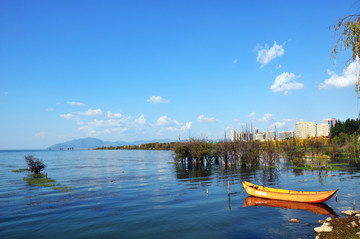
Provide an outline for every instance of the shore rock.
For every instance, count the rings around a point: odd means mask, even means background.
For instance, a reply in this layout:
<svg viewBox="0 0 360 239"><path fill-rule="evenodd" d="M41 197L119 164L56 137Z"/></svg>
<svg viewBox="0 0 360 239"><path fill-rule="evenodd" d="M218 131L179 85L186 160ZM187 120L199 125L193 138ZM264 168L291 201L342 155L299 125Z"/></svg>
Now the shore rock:
<svg viewBox="0 0 360 239"><path fill-rule="evenodd" d="M341 211L341 213L348 216L352 216L358 214L360 214L360 212L355 210L347 210L345 211Z"/></svg>
<svg viewBox="0 0 360 239"><path fill-rule="evenodd" d="M323 225L319 227L316 227L315 226L314 231L318 233L325 232L331 232L333 228L332 226L326 225L325 226L325 222L324 225Z"/></svg>
<svg viewBox="0 0 360 239"><path fill-rule="evenodd" d="M296 219L290 219L289 222L296 223L300 223L300 220Z"/></svg>
<svg viewBox="0 0 360 239"><path fill-rule="evenodd" d="M356 222L354 220L353 223L352 221L350 225L353 227L354 227L358 226Z"/></svg>
<svg viewBox="0 0 360 239"><path fill-rule="evenodd" d="M324 220L328 222L332 220L332 218L330 217L329 217Z"/></svg>

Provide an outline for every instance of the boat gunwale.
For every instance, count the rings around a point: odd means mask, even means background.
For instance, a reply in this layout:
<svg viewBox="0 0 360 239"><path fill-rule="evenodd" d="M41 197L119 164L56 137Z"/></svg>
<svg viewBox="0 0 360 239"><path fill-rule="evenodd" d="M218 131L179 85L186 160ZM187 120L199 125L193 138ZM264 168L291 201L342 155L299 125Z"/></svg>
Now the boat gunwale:
<svg viewBox="0 0 360 239"><path fill-rule="evenodd" d="M323 194L336 193L337 190L338 192L338 189L326 191L300 191L296 190L280 189L272 188L264 186L253 184L249 182L245 181L241 182L244 184L244 182L246 186L260 191L281 194L301 195L319 195ZM288 191L286 192L279 192L275 190L279 190ZM257 186L259 188L254 188Z"/></svg>

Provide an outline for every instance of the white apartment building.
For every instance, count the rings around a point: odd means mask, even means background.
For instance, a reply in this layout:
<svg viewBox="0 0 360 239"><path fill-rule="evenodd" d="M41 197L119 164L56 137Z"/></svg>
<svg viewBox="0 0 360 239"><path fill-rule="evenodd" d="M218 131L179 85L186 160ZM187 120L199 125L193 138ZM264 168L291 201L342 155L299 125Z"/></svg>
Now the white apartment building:
<svg viewBox="0 0 360 239"><path fill-rule="evenodd" d="M265 140L265 134L263 133L257 133L255 134L254 135L254 140L262 141Z"/></svg>
<svg viewBox="0 0 360 239"><path fill-rule="evenodd" d="M296 123L296 136L301 139L305 139L308 137L317 137L317 123L313 122L302 122L300 121Z"/></svg>
<svg viewBox="0 0 360 239"><path fill-rule="evenodd" d="M230 138L232 142L239 140L238 139L237 135L238 137L236 129L232 129L234 130L231 130L231 138Z"/></svg>
<svg viewBox="0 0 360 239"><path fill-rule="evenodd" d="M296 123L296 136L301 139L305 139L308 137L315 137L328 136L330 132L330 125L325 123L322 123L318 124L314 122L302 122L300 121Z"/></svg>
<svg viewBox="0 0 360 239"><path fill-rule="evenodd" d="M275 140L276 136L276 132L274 131L265 131L265 139L268 140Z"/></svg>
<svg viewBox="0 0 360 239"><path fill-rule="evenodd" d="M329 136L330 132L330 124L324 123L319 123L321 124L317 124L317 137L325 136Z"/></svg>

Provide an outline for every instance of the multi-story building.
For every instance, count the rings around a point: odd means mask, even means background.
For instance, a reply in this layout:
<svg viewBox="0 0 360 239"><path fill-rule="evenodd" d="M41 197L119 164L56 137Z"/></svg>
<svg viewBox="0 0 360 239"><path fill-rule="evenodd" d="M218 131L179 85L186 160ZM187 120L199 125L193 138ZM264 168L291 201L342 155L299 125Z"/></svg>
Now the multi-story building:
<svg viewBox="0 0 360 239"><path fill-rule="evenodd" d="M334 127L336 123L336 119L334 118L328 118L330 119L326 119L325 118L324 123L329 125L330 127L331 130L331 127Z"/></svg>
<svg viewBox="0 0 360 239"><path fill-rule="evenodd" d="M281 131L283 132L279 132L279 140L289 139L290 138L294 138L294 132L292 131Z"/></svg>
<svg viewBox="0 0 360 239"><path fill-rule="evenodd" d="M254 140L262 141L265 140L265 134L260 132L261 133L258 133L254 134Z"/></svg>
<svg viewBox="0 0 360 239"><path fill-rule="evenodd" d="M232 129L234 130L231 130L231 139L230 137L231 141L233 141L233 142L238 140L237 133L236 129Z"/></svg>
<svg viewBox="0 0 360 239"><path fill-rule="evenodd" d="M251 141L253 139L253 135L249 132L245 132L247 133L244 133L244 139L242 140L247 141Z"/></svg>
<svg viewBox="0 0 360 239"><path fill-rule="evenodd" d="M331 128L330 124L324 123L319 123L321 124L317 124L317 137L318 137L327 136L325 137L329 136L330 132L330 128Z"/></svg>
<svg viewBox="0 0 360 239"><path fill-rule="evenodd" d="M296 136L301 139L304 139L308 137L317 137L317 132L316 134L317 127L315 122L302 122L300 121L296 123Z"/></svg>
<svg viewBox="0 0 360 239"><path fill-rule="evenodd" d="M268 140L275 140L276 136L276 132L274 131L265 131L265 139Z"/></svg>
<svg viewBox="0 0 360 239"><path fill-rule="evenodd" d="M245 141L245 134L241 132L240 131L237 135L238 142L239 141Z"/></svg>
<svg viewBox="0 0 360 239"><path fill-rule="evenodd" d="M304 139L308 137L325 137L329 136L330 132L331 126L333 126L336 121L335 119L329 119L324 121L326 123L320 123L318 124L314 122L300 122L300 121L296 123L296 136L301 139Z"/></svg>

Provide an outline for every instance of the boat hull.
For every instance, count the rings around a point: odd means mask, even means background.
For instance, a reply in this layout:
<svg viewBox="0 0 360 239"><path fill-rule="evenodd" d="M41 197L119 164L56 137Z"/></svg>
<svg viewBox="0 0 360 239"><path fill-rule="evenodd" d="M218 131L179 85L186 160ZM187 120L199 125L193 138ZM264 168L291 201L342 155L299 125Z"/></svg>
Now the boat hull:
<svg viewBox="0 0 360 239"><path fill-rule="evenodd" d="M253 206L257 206L274 207L290 209L299 210L304 210L315 213L321 215L329 215L332 217L338 217L338 215L333 211L334 210L324 203L312 203L296 202L280 200L262 198L250 196L246 198L244 203L244 207Z"/></svg>
<svg viewBox="0 0 360 239"><path fill-rule="evenodd" d="M338 190L310 192L306 191L296 191L292 190L280 189L271 188L263 186L256 185L245 181L242 182L244 188L248 194L252 196L270 199L282 200L289 201L299 202L314 203L320 203L325 201L331 198Z"/></svg>

